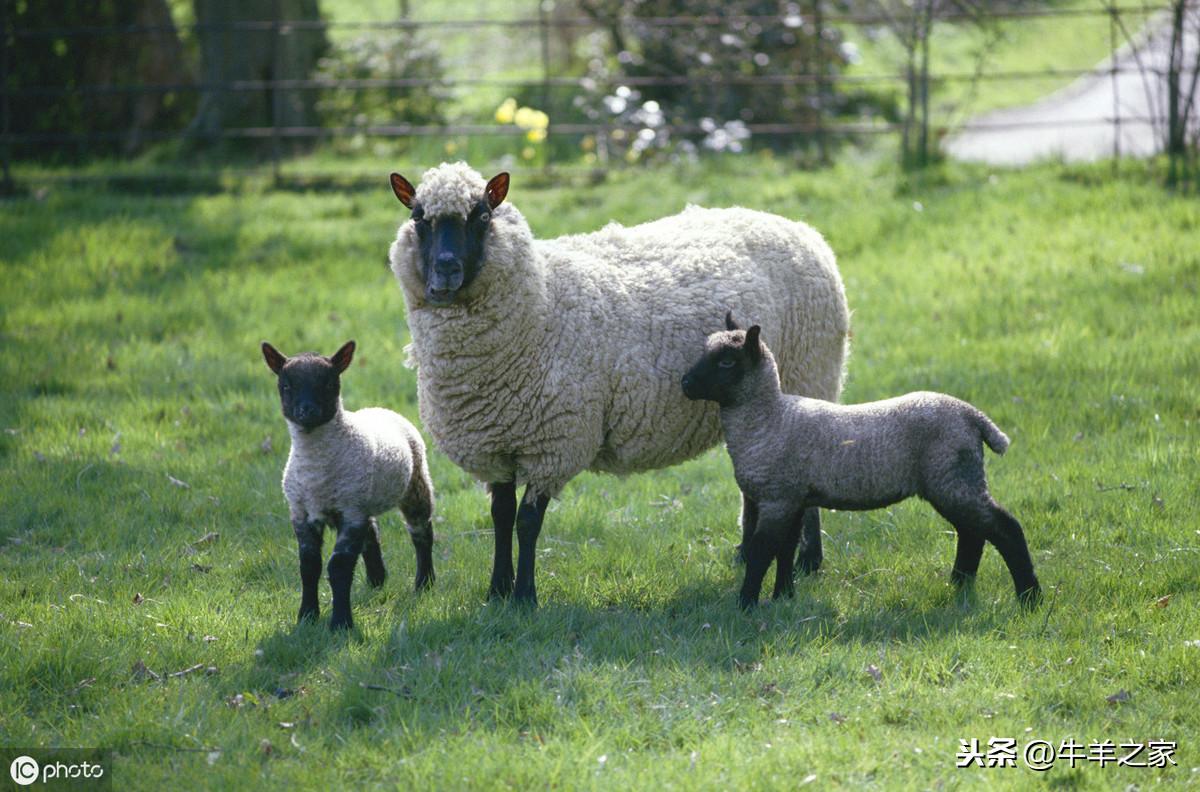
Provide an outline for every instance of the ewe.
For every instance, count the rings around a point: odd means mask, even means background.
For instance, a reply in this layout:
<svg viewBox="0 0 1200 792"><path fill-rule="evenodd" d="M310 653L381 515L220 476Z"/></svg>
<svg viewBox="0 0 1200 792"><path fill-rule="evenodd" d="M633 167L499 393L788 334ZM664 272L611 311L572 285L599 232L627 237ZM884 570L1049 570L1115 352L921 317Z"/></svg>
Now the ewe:
<svg viewBox="0 0 1200 792"><path fill-rule="evenodd" d="M790 390L834 401L840 394L850 318L833 253L819 234L807 225L753 210L688 208L677 215L630 228L614 224L590 234L535 241L523 215L505 200L510 178L504 172L487 182L462 162L429 169L416 189L398 173L391 176L394 193L411 212L390 248L390 262L406 300L422 422L442 450L459 466L490 487L496 551L489 594L535 603L534 551L548 501L584 469L622 474L670 466L695 456L720 440L716 408L684 400L676 383L722 310L731 305L753 316L779 340L781 375ZM801 563L815 569L820 557L819 525L815 509L803 522L810 552ZM515 519L520 552L514 588L511 537ZM526 487L518 513L515 488Z"/></svg>

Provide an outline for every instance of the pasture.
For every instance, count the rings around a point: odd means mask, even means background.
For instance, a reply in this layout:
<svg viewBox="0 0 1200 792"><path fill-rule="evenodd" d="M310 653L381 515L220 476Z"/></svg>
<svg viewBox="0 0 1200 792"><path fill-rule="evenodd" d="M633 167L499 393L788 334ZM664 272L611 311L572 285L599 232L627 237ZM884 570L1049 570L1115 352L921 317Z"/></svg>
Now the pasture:
<svg viewBox="0 0 1200 792"><path fill-rule="evenodd" d="M1139 167L1114 178L1107 166L996 171L954 165L908 177L867 158L804 174L770 158L746 158L614 175L598 186L562 185L516 173L509 195L541 237L654 218L693 204L754 206L813 223L836 250L854 315L847 403L922 389L944 390L979 405L1014 441L1006 456L987 458L992 493L1023 523L1046 598L1038 611L1021 612L999 555L987 549L974 590L957 596L948 582L955 536L926 504L914 500L880 512L824 514L825 567L790 599L745 614L736 608L738 495L723 448L679 467L624 479L583 475L551 507L539 546L537 612L485 600L493 544L485 492L435 450L437 584L424 596L411 593L412 551L397 513L381 521L390 579L378 592L355 577L355 632L328 634L329 586L322 584L322 623L296 627L299 587L295 544L278 482L290 441L258 343L330 353L350 337L360 346L342 385L347 407L386 405L417 421L415 373L402 366L407 335L400 292L384 262L400 213L380 161L377 189L327 193L268 190L247 182L223 193L149 196L65 183L0 207L0 746L99 746L115 751L115 788L335 787L686 789L1026 787L1036 779L1071 788L1200 784L1200 203L1165 192ZM1024 767L1018 749L1032 739L1083 743L1177 741L1173 764L1153 769L1059 763L1042 775ZM1017 767L955 767L962 739L1016 738ZM398 163L414 181L422 164Z"/></svg>

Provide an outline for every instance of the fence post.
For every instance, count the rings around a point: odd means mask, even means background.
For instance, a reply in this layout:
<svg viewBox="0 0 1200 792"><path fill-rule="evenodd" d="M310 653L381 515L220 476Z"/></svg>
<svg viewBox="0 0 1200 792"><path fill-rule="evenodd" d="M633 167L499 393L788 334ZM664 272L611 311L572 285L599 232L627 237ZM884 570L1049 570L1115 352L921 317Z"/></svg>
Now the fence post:
<svg viewBox="0 0 1200 792"><path fill-rule="evenodd" d="M3 194L11 194L15 191L10 168L10 144L9 140L10 128L9 81L9 13L10 3L0 1L0 162L3 172L0 190Z"/></svg>
<svg viewBox="0 0 1200 792"><path fill-rule="evenodd" d="M552 0L536 0L538 7L538 15L542 70L541 103L541 110L549 115L550 69L550 53L549 30L545 4ZM549 147L550 135L550 123L546 129L546 137L543 142L543 168L549 168L549 158L546 152Z"/></svg>
<svg viewBox="0 0 1200 792"><path fill-rule="evenodd" d="M1117 55L1118 49L1118 10L1115 2L1110 2L1108 7L1110 20L1110 76L1113 100L1113 159L1112 166L1113 176L1117 175L1121 153L1120 137L1121 133L1121 126L1118 76L1119 72Z"/></svg>
<svg viewBox="0 0 1200 792"><path fill-rule="evenodd" d="M281 154L280 147L279 126L283 94L279 87L282 44L280 14L281 16L280 0L272 0L272 32L271 51L272 55L271 88L271 153L273 186L277 188L281 185L280 164Z"/></svg>
<svg viewBox="0 0 1200 792"><path fill-rule="evenodd" d="M818 148L819 164L826 165L829 161L825 129L824 125L825 99L828 90L825 79L828 65L825 56L823 44L823 29L824 25L822 0L812 0L815 51L814 65L817 72L815 86L816 133Z"/></svg>

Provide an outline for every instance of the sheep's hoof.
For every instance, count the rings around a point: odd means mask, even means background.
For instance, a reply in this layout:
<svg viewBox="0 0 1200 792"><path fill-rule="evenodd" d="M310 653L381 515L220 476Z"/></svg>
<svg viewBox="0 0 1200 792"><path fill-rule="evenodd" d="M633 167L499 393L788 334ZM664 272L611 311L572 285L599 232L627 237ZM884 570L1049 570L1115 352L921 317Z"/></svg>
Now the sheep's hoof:
<svg viewBox="0 0 1200 792"><path fill-rule="evenodd" d="M512 595L514 587L514 580L510 577L506 579L502 578L498 579L494 577L491 582L487 596L488 600L506 599Z"/></svg>
<svg viewBox="0 0 1200 792"><path fill-rule="evenodd" d="M353 620L351 614L348 613L344 614L335 614L331 617L329 627L331 632L336 632L347 631L353 628Z"/></svg>
<svg viewBox="0 0 1200 792"><path fill-rule="evenodd" d="M744 566L746 562L745 550L743 545L740 544L735 547L732 562L735 566Z"/></svg>
<svg viewBox="0 0 1200 792"><path fill-rule="evenodd" d="M796 569L802 574L806 576L817 575L823 560L821 555L816 555L810 558L802 554L797 557L796 564Z"/></svg>
<svg viewBox="0 0 1200 792"><path fill-rule="evenodd" d="M739 606L744 611L751 611L758 607L758 597L749 597L743 594L744 595L739 595Z"/></svg>
<svg viewBox="0 0 1200 792"><path fill-rule="evenodd" d="M427 573L419 572L416 577L414 585L414 591L418 593L425 591L431 588L436 578L431 568Z"/></svg>
<svg viewBox="0 0 1200 792"><path fill-rule="evenodd" d="M1022 607L1028 610L1033 610L1039 606L1042 598L1040 585L1036 584L1018 593L1017 597Z"/></svg>
<svg viewBox="0 0 1200 792"><path fill-rule="evenodd" d="M538 603L536 589L531 588L528 590L518 590L513 592L513 602L519 606L527 608L531 610L538 608Z"/></svg>
<svg viewBox="0 0 1200 792"><path fill-rule="evenodd" d="M385 570L381 568L377 572L369 569L367 571L367 581L372 588L381 588L385 583L387 575Z"/></svg>
<svg viewBox="0 0 1200 792"><path fill-rule="evenodd" d="M302 624L315 621L319 618L319 607L315 606L307 607L302 605L300 609L297 621L298 624Z"/></svg>

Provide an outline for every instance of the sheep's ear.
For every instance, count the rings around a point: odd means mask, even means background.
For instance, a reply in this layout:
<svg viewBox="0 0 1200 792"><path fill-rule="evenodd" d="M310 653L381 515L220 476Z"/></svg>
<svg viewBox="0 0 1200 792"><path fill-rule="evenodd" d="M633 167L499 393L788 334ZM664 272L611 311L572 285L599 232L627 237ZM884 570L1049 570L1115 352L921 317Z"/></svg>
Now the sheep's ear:
<svg viewBox="0 0 1200 792"><path fill-rule="evenodd" d="M725 317L725 325L727 330L732 331L742 329L736 322L733 317L732 311L730 308Z"/></svg>
<svg viewBox="0 0 1200 792"><path fill-rule="evenodd" d="M351 363L356 347L355 341L351 340L343 345L330 359L336 371L339 375L345 371Z"/></svg>
<svg viewBox="0 0 1200 792"><path fill-rule="evenodd" d="M415 190L411 183L400 174L393 172L390 176L391 185L396 196L403 205L410 209L412 209Z"/></svg>
<svg viewBox="0 0 1200 792"><path fill-rule="evenodd" d="M501 172L490 180L485 189L485 198L490 209L493 210L503 202L507 194L509 188L510 176L508 172Z"/></svg>
<svg viewBox="0 0 1200 792"><path fill-rule="evenodd" d="M272 371L278 375L286 363L288 359L269 343L264 341L261 345L262 353L267 364Z"/></svg>
<svg viewBox="0 0 1200 792"><path fill-rule="evenodd" d="M750 358L754 362L758 362L762 356L762 349L760 339L760 325L753 325L746 331L745 348Z"/></svg>

